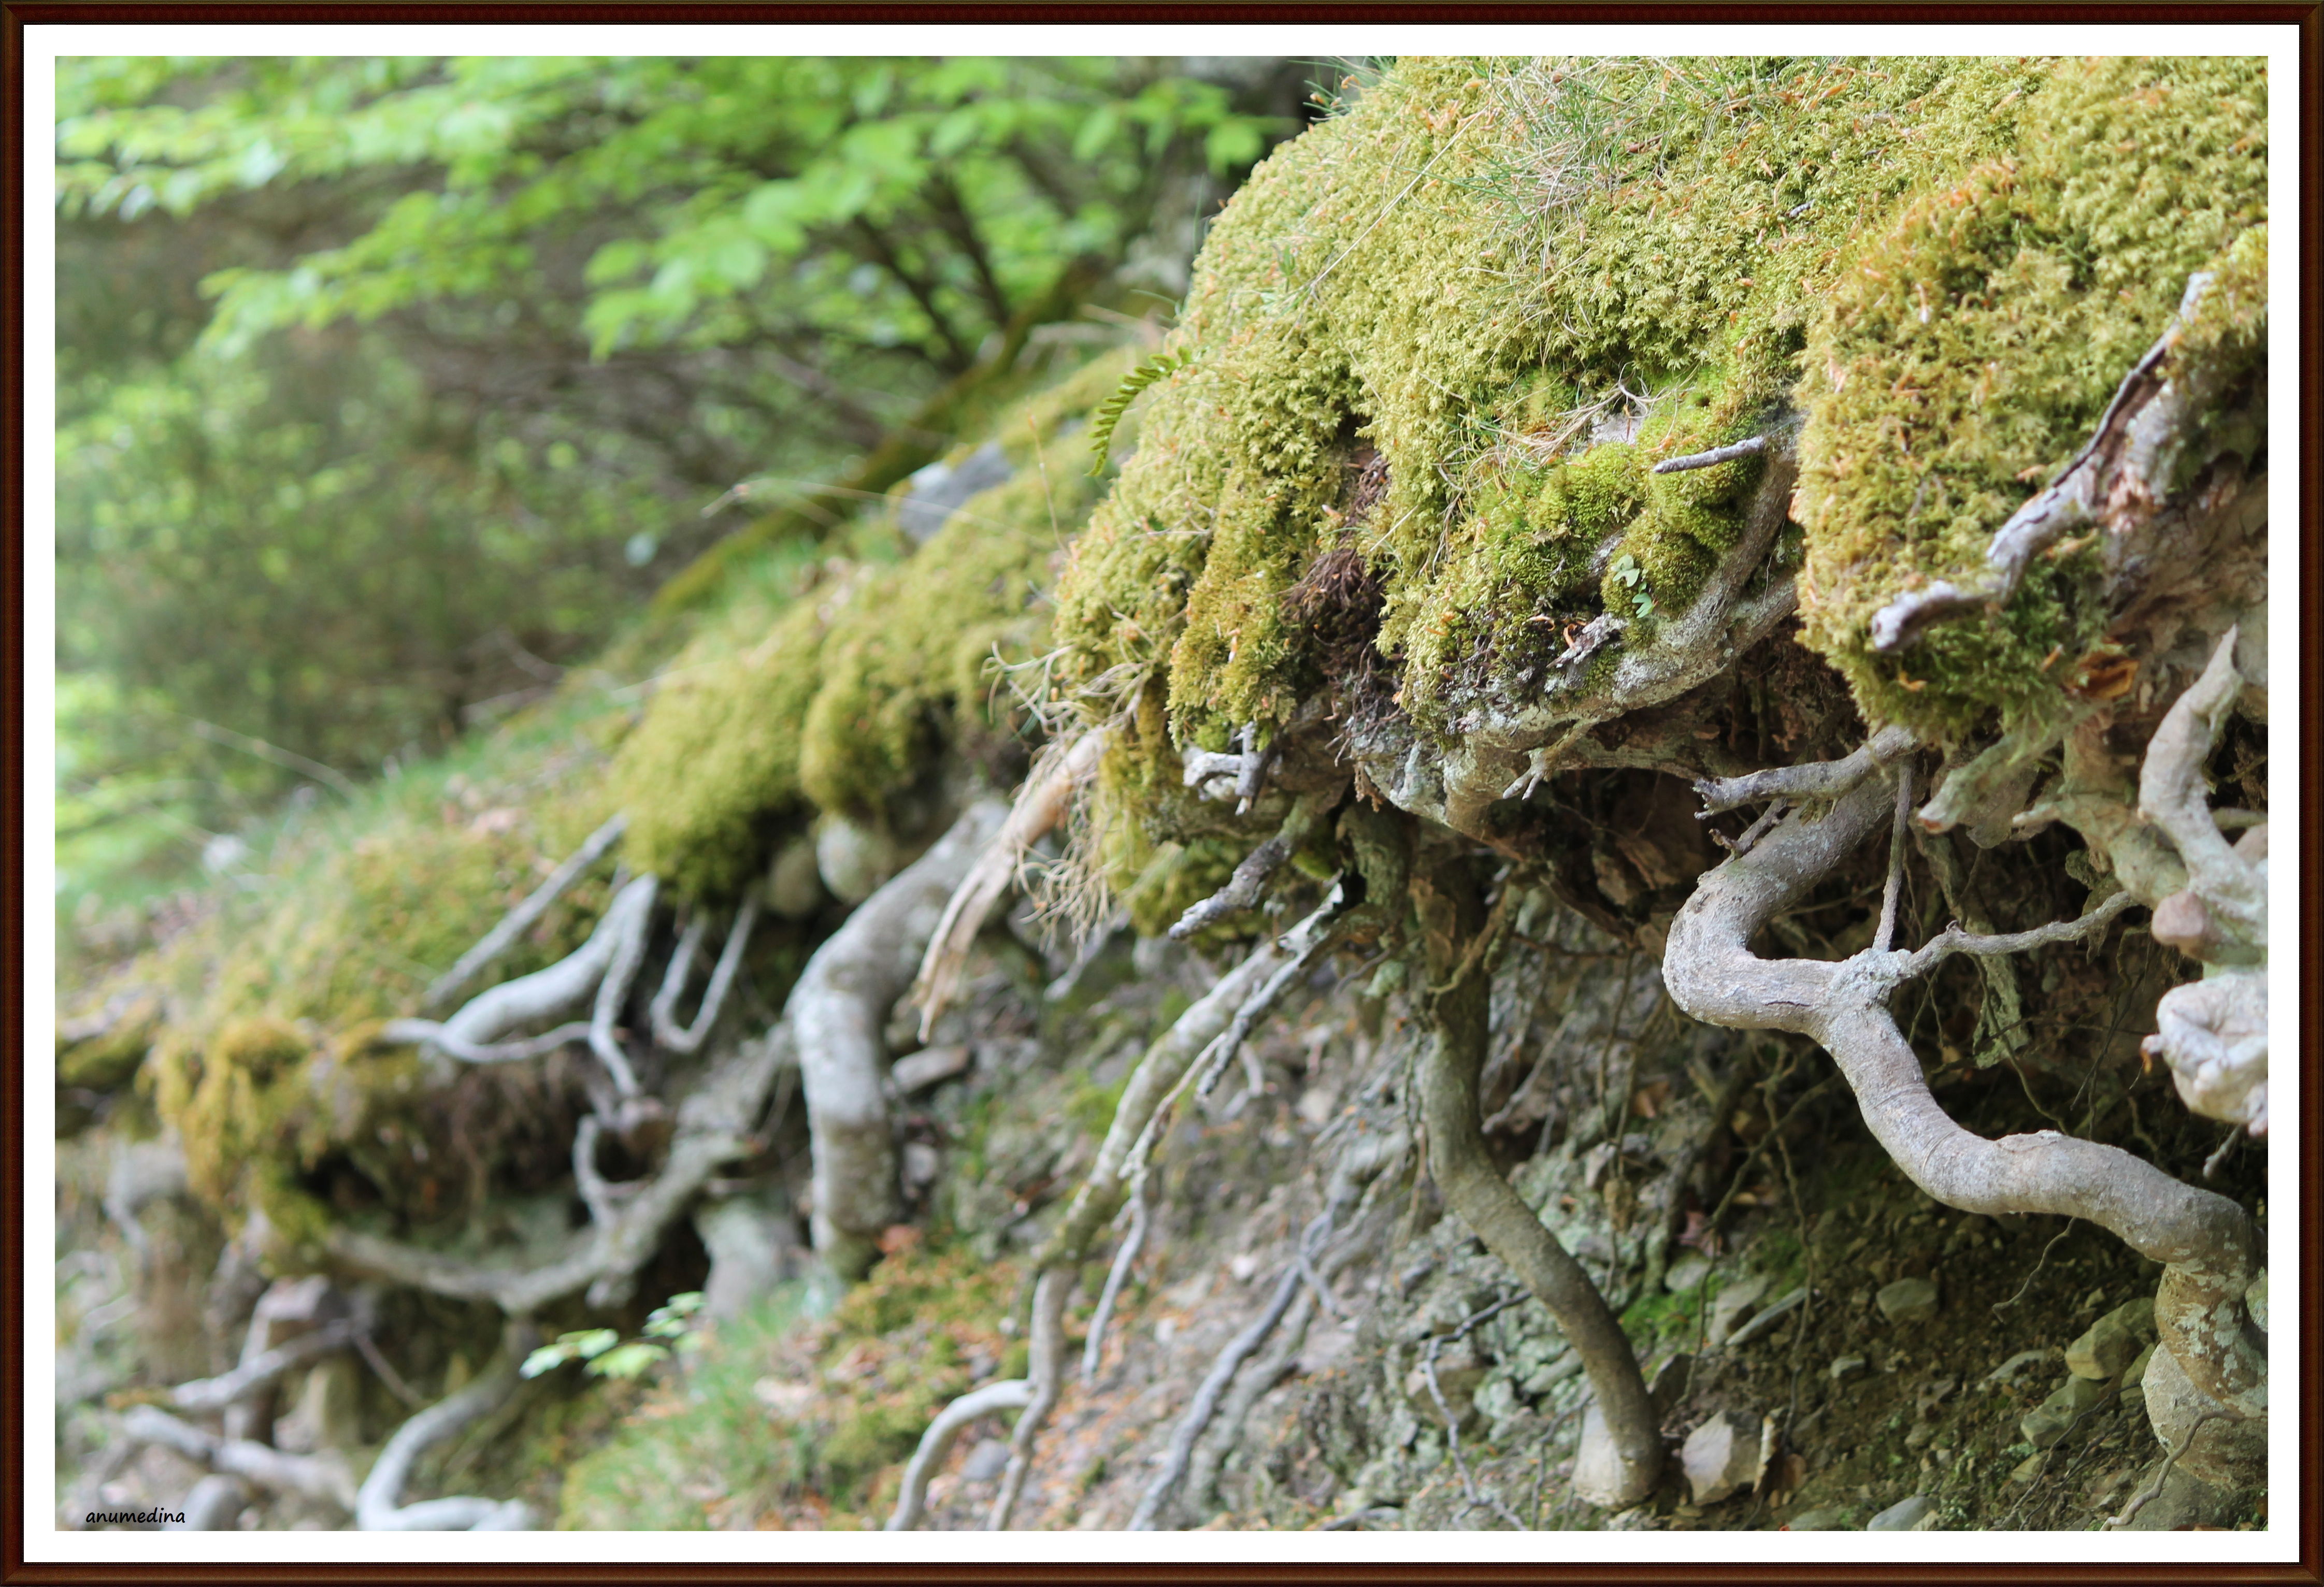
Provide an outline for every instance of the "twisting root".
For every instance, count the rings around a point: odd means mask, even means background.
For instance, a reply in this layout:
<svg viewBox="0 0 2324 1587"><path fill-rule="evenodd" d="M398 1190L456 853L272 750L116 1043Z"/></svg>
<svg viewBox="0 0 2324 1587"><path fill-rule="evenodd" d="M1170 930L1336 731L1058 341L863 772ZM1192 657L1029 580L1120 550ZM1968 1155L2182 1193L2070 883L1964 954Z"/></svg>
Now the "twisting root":
<svg viewBox="0 0 2324 1587"><path fill-rule="evenodd" d="M1917 736L1908 728L1892 725L1880 731L1852 753L1838 761L1764 770L1736 778L1699 780L1694 786L1704 805L1699 819L1747 804L1777 800L1829 800L1845 794L1884 765L1911 752L1920 743Z"/></svg>
<svg viewBox="0 0 2324 1587"><path fill-rule="evenodd" d="M410 1019L389 1020L377 1038L388 1044L415 1043L469 1064L508 1062L538 1056L572 1040L594 1038L596 1022L566 1025L540 1038L494 1045L493 1038L512 1027L558 1013L576 1004L599 987L632 935L640 937L659 883L650 875L634 879L616 895L584 946L554 965L486 990L443 1022ZM620 1074L627 1074L627 1065L616 1053Z"/></svg>
<svg viewBox="0 0 2324 1587"><path fill-rule="evenodd" d="M1960 584L1941 579L1892 601L1872 617L1870 648L1882 653L1910 647L1931 625L1979 607L1999 608L2015 594L2034 558L2070 532L2103 518L2110 498L2129 492L2157 503L2166 497L2181 440L2208 410L2231 370L2215 366L2219 361L2173 358L2214 278L2209 272L2191 274L2171 325L2124 378L2085 447L2051 484L2024 503L1997 531L1986 554L1984 574Z"/></svg>
<svg viewBox="0 0 2324 1587"><path fill-rule="evenodd" d="M420 1006L427 1010L439 1008L479 971L503 954L548 909L576 878L614 844L625 831L628 822L627 813L617 813L590 835L581 847L427 989Z"/></svg>
<svg viewBox="0 0 2324 1587"><path fill-rule="evenodd" d="M1035 1285L1028 1355L1028 1402L1012 1431L1010 1456L985 1527L988 1531L1006 1530L1029 1474L1040 1431L1057 1401L1063 1384L1065 1352L1063 1315L1074 1277L1071 1269L1051 1267L1043 1269Z"/></svg>
<svg viewBox="0 0 2324 1587"><path fill-rule="evenodd" d="M1856 1093L1868 1126L1905 1174L1935 1199L1977 1213L2046 1213L2092 1220L2164 1267L2154 1313L2163 1348L2198 1393L2249 1416L2264 1414L2264 1351L2241 1300L2259 1252L2256 1232L2235 1201L2182 1184L2126 1151L2046 1131L1988 1142L1955 1124L1931 1094L1919 1061L1887 1010L1887 999L1904 977L1975 941L1950 931L1918 954L1868 950L1843 963L1759 960L1748 950L1752 935L1840 862L1888 816L1886 789L1868 782L1846 796L1818 822L1793 817L1748 855L1730 858L1707 875L1672 924L1665 960L1665 985L1690 1016L1732 1029L1782 1029L1810 1036L1831 1053ZM2126 905L2110 901L2079 922L2016 937L2025 944L2094 928ZM2150 1416L2163 1414L2157 1395L2149 1393Z"/></svg>
<svg viewBox="0 0 2324 1587"><path fill-rule="evenodd" d="M1661 475L1707 468L1727 462L1760 454L1766 447L1767 437L1755 436L1729 446L1669 458L1656 464L1651 472Z"/></svg>
<svg viewBox="0 0 2324 1587"><path fill-rule="evenodd" d="M919 1039L929 1040L936 1019L956 998L970 947L995 903L1010 884L1030 847L1064 820L1075 791L1093 775L1111 734L1102 726L1085 734L1068 745L1047 752L1019 793L1008 817L953 893L930 939L908 998L921 1008Z"/></svg>
<svg viewBox="0 0 2324 1587"><path fill-rule="evenodd" d="M689 1055L698 1051L721 1010L742 958L759 912L759 901L755 894L745 898L730 929L726 943L713 973L692 1025L678 1027L674 1013L708 920L699 915L687 928L650 1010L650 1022L656 1045L674 1054Z"/></svg>
<svg viewBox="0 0 2324 1587"><path fill-rule="evenodd" d="M652 908L658 892L658 879L650 873L632 881L608 912L609 921L618 914L620 921L604 974L598 985L588 1040L624 1101L640 1096L641 1090L614 1033L614 1026L645 954Z"/></svg>
<svg viewBox="0 0 2324 1587"><path fill-rule="evenodd" d="M1313 1300L1305 1293L1299 1262L1288 1263L1264 1313L1231 1341L1198 1389L1173 1436L1163 1469L1145 1492L1127 1528L1132 1531L1154 1531L1158 1515L1185 1477L1196 1443L1209 1425L1221 1398L1243 1362L1260 1348L1297 1299ZM1331 1218L1327 1212L1311 1223L1302 1237L1302 1250L1311 1250L1314 1241L1330 1231Z"/></svg>
<svg viewBox="0 0 2324 1587"><path fill-rule="evenodd" d="M355 1495L354 1510L359 1531L477 1530L525 1530L532 1526L530 1511L521 1500L499 1501L467 1496L436 1499L406 1506L398 1503L412 1464L421 1453L502 1405L518 1382L517 1365L537 1340L530 1324L513 1324L509 1327L502 1358L493 1370L466 1388L407 1420L389 1440Z"/></svg>
<svg viewBox="0 0 2324 1587"><path fill-rule="evenodd" d="M1028 1379L1009 1379L991 1383L956 1398L941 1412L924 1435L905 1472L896 1510L884 1526L889 1532L915 1529L924 1514L927 1481L945 1459L962 1429L982 1416L1010 1409L1020 1409L1031 1402L1033 1387Z"/></svg>
<svg viewBox="0 0 2324 1587"><path fill-rule="evenodd" d="M1141 1166L1153 1140L1148 1126L1164 1103L1176 1097L1192 1069L1231 1020L1235 1012L1283 960L1277 946L1264 941L1182 1014L1169 1030L1153 1043L1130 1077L1098 1155L1059 1225L1033 1263L1037 1277L1070 1269L1079 1263L1089 1243L1118 1210L1132 1165ZM1093 1321L1085 1358L1102 1347L1106 1307ZM1126 1268L1126 1259L1117 1259L1117 1268ZM1028 1384L1026 1404L1034 1398ZM1019 1417L1020 1429L1031 1419ZM1109 1294L1120 1285L1109 1282ZM899 1527L891 1517L890 1530Z"/></svg>
<svg viewBox="0 0 2324 1587"><path fill-rule="evenodd" d="M1335 807L1345 789L1337 787L1326 792L1299 795L1277 832L1255 848L1237 867L1220 891L1189 908L1167 933L1172 940L1183 940L1213 923L1257 905L1264 884L1311 834L1318 821Z"/></svg>
<svg viewBox="0 0 2324 1587"><path fill-rule="evenodd" d="M348 1269L449 1298L489 1301L513 1315L523 1315L585 1287L593 1306L616 1304L628 1295L636 1270L652 1257L668 1225L683 1213L719 1166L761 1149L751 1130L764 1110L777 1071L795 1052L790 1029L786 1022L724 1059L678 1109L676 1132L660 1174L624 1189L625 1205L608 1204L611 1219L569 1236L547 1253L529 1252L513 1261L472 1262L336 1224L324 1238L327 1253Z"/></svg>
<svg viewBox="0 0 2324 1587"><path fill-rule="evenodd" d="M323 1356L349 1347L356 1342L357 1324L354 1319L340 1318L257 1353L220 1376L181 1383L169 1392L168 1402L172 1409L191 1414L218 1413L273 1384L288 1372Z"/></svg>

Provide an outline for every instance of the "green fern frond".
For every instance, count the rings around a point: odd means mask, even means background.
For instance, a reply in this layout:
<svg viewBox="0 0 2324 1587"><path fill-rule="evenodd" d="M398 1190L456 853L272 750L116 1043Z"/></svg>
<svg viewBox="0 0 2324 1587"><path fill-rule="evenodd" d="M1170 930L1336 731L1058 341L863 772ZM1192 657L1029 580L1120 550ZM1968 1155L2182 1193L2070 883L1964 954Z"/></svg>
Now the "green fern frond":
<svg viewBox="0 0 2324 1587"><path fill-rule="evenodd" d="M1093 411L1091 437L1093 461L1089 473L1093 478L1102 473L1108 459L1111 439L1122 416L1139 392L1149 385L1194 362L1191 353L1175 355L1164 353L1145 360L1128 374L1111 395Z"/></svg>

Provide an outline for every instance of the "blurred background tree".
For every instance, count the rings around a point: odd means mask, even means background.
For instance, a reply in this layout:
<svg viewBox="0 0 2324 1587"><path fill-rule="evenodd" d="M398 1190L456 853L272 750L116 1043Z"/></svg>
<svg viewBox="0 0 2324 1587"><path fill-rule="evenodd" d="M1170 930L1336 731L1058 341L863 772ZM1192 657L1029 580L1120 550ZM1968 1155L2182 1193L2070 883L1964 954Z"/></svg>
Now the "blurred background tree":
<svg viewBox="0 0 2324 1587"><path fill-rule="evenodd" d="M60 907L89 909L161 882L290 785L371 775L521 705L715 544L814 531L831 518L806 500L770 515L770 482L834 479L880 491L945 448L968 397L1006 380L1038 328L1139 291L1174 300L1206 216L1276 139L1296 130L1308 71L1281 60L475 59L76 59L60 69L58 146Z"/></svg>

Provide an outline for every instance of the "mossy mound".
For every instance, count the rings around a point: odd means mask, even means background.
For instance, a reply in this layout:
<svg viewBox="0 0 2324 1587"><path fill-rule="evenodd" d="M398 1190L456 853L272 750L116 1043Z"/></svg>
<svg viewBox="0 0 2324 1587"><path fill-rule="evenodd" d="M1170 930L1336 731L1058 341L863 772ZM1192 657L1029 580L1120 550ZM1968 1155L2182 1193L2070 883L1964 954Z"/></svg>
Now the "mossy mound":
<svg viewBox="0 0 2324 1587"><path fill-rule="evenodd" d="M1104 484L1088 477L1075 432L1134 360L1127 348L1108 355L1005 412L991 432L1011 467L1006 481L968 500L926 545L900 563L832 563L784 610L772 600L737 603L680 654L618 758L614 783L633 823L628 841L635 864L661 874L685 897L731 896L757 877L779 837L817 808L883 827L945 748L977 750L1012 742L1020 722L994 660L1021 661L1045 648L1056 558ZM883 549L892 558L897 539L890 522Z"/></svg>
<svg viewBox="0 0 2324 1587"><path fill-rule="evenodd" d="M2207 337L2238 337L2256 358L2264 328L2267 195L2266 82L2258 61L2211 59L2073 62L2028 101L2015 149L1913 196L1844 263L1811 337L1800 392L1808 414L1798 507L1810 532L1802 591L1808 641L1840 666L1869 720L1902 721L1946 736L2056 707L2081 656L2099 641L2107 615L2098 600L2095 554L2041 562L1998 620L1942 624L1911 653L1875 657L1866 642L1869 614L1901 590L1976 574L1995 530L2080 451L2126 374L2165 329L2195 272L2216 272L2218 288L2199 309Z"/></svg>
<svg viewBox="0 0 2324 1587"><path fill-rule="evenodd" d="M1285 595L1317 559L1352 535L1381 594L1375 650L1396 668L1395 703L1425 734L1450 732L1458 691L1521 692L1578 623L1608 611L1630 620L1620 647L1646 644L1736 543L1760 459L1657 476L1655 463L1760 434L1780 411L1804 410L1813 643L1844 658L1858 646L1868 604L1983 540L2031 488L2018 475L2064 462L2197 269L2263 219L2264 86L2256 62L2013 60L1526 61L1409 59L1365 87L1345 111L1277 150L1215 222L1170 350L1185 361L1142 398L1146 443L1079 543L1058 596L1063 677L1091 716L1130 715L1107 798L1174 786L1177 748L1221 749L1244 723L1277 734L1329 674L1315 632L1290 613ZM1959 663L1960 686L1917 697L1850 671L1871 717L1938 712L1946 726L2010 701L1983 655ZM2081 618L2029 622L2007 645L2037 660ZM1959 485L1921 491L1927 457L1958 454ZM1908 395L1907 366L1942 366L1943 401ZM1834 459L1865 457L1879 437L1879 467L1843 486ZM1976 392L1997 398L1981 424L1948 431ZM1945 435L1904 459L1902 426ZM1801 542L1787 533L1771 556L1788 572Z"/></svg>

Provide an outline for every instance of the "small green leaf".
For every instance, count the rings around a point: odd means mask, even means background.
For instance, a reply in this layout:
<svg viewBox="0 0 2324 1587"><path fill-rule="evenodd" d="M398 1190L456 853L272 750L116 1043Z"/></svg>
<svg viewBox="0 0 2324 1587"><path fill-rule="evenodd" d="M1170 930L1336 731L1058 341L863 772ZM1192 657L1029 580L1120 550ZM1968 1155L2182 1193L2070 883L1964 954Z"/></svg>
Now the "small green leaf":
<svg viewBox="0 0 2324 1587"><path fill-rule="evenodd" d="M559 1343L569 1344L576 1353L584 1360L594 1360L612 1350L620 1342L620 1333L613 1329L602 1328L566 1333L560 1337Z"/></svg>
<svg viewBox="0 0 2324 1587"><path fill-rule="evenodd" d="M593 1375L622 1379L637 1377L652 1365L669 1358L669 1352L661 1345L641 1341L632 1341L608 1351L592 1360L586 1370Z"/></svg>

